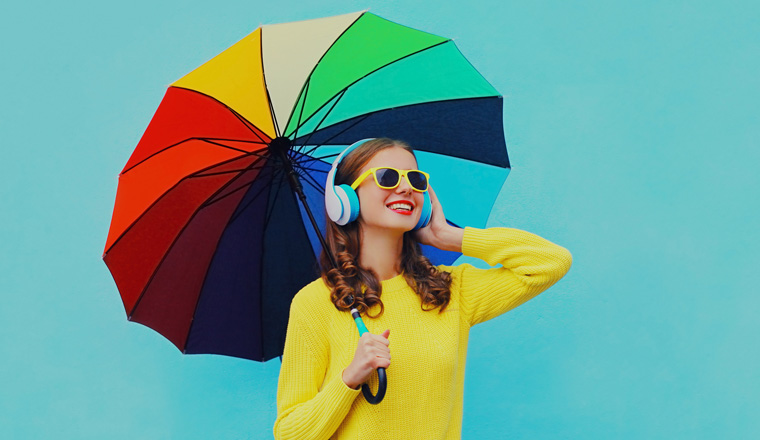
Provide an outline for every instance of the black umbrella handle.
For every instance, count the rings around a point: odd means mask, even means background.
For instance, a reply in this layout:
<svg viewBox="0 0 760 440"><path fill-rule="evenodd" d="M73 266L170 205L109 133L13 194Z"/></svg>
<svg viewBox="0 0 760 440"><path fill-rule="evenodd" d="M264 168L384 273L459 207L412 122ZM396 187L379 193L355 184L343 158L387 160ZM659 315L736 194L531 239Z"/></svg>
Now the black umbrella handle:
<svg viewBox="0 0 760 440"><path fill-rule="evenodd" d="M367 383L362 384L362 392L364 396L368 403L375 405L381 402L385 396L387 385L387 379L386 375L385 368L380 367L375 371L377 371L379 382L378 390L376 395L373 395L371 389Z"/></svg>

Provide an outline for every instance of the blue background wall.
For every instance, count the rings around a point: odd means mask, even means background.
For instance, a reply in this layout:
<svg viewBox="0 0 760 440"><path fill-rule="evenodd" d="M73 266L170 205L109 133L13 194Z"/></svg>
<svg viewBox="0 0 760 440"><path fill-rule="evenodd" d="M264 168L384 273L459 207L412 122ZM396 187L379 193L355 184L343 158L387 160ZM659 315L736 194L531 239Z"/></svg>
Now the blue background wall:
<svg viewBox="0 0 760 440"><path fill-rule="evenodd" d="M760 301L757 288L760 138L760 42L758 8L754 2L667 1L613 2L594 1L476 2L471 6L452 1L331 1L304 3L287 0L279 2L225 2L218 8L207 2L31 2L3 6L0 30L2 65L0 211L0 430L1 438L184 438L255 439L272 437L279 360L263 364L216 356L182 356L169 342L145 327L127 322L113 281L101 259L119 174L169 84L261 25L334 15L368 8L390 20L455 39L462 52L505 97L505 129L513 168L488 224L529 230L569 248L575 256L570 274L548 292L508 314L472 329L466 381L463 439L650 438L751 438L760 434L757 367Z"/></svg>

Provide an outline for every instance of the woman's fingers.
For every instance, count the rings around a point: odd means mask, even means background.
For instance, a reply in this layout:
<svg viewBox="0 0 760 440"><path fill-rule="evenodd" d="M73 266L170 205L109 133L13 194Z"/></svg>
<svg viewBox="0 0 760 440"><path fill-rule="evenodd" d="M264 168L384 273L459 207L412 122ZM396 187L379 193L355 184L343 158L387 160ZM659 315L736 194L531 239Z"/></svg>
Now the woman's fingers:
<svg viewBox="0 0 760 440"><path fill-rule="evenodd" d="M353 388L358 384L365 382L370 375L378 368L388 368L391 364L391 356L390 341L387 340L391 330L386 330L381 335L377 335L367 332L360 337L353 360L349 366L345 369L343 378L345 383Z"/></svg>
<svg viewBox="0 0 760 440"><path fill-rule="evenodd" d="M389 340L381 336L375 335L370 335L372 336L371 341L373 344L377 344L385 346L389 346Z"/></svg>
<svg viewBox="0 0 760 440"><path fill-rule="evenodd" d="M439 203L438 201L437 194L436 196L434 189L433 191L432 185L429 185L428 190L430 194L431 202L432 202L434 206Z"/></svg>
<svg viewBox="0 0 760 440"><path fill-rule="evenodd" d="M389 351L385 351L377 349L370 354L369 362L373 365L373 369L379 366L387 367L387 364L389 364L391 359L391 355Z"/></svg>
<svg viewBox="0 0 760 440"><path fill-rule="evenodd" d="M428 191L430 194L433 212L435 215L437 221L442 219L445 223L445 217L443 213L442 206L438 199L436 194L432 187L433 186L429 186Z"/></svg>
<svg viewBox="0 0 760 440"><path fill-rule="evenodd" d="M385 368L387 369L390 365L390 359L383 358L377 357L373 363L373 370L374 370L378 368Z"/></svg>
<svg viewBox="0 0 760 440"><path fill-rule="evenodd" d="M380 356L390 358L390 352L389 348L385 347L386 348L375 348L375 352L376 356Z"/></svg>
<svg viewBox="0 0 760 440"><path fill-rule="evenodd" d="M387 335L388 330L381 335L377 335L369 333L365 334L367 341L362 343L365 349L365 359L372 368L373 369L380 367L387 367L390 363L390 355L389 340L383 335Z"/></svg>
<svg viewBox="0 0 760 440"><path fill-rule="evenodd" d="M386 330L380 335L370 333L366 333L360 337L354 357L350 365L344 370L343 377L345 383L353 388L366 381L369 376L378 368L388 368L391 362L391 358L388 338L390 331Z"/></svg>
<svg viewBox="0 0 760 440"><path fill-rule="evenodd" d="M380 343L381 342L376 341L372 341L366 346L370 349L374 350L378 353L384 353L388 354L390 353L390 349L388 345Z"/></svg>
<svg viewBox="0 0 760 440"><path fill-rule="evenodd" d="M381 347L389 347L390 343L388 339L382 337L382 336L369 333L365 333L359 340L359 345L363 345Z"/></svg>

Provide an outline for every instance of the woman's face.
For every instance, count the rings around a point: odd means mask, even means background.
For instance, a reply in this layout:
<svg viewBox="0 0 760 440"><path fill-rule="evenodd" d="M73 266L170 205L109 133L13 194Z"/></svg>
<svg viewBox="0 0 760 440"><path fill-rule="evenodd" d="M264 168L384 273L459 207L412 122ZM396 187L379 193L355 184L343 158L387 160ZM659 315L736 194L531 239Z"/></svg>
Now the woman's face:
<svg viewBox="0 0 760 440"><path fill-rule="evenodd" d="M376 228L396 230L400 232L404 232L412 230L419 220L424 199L423 194L413 190L406 178L402 177L399 186L393 189L382 189L376 185L374 178L371 174L356 189L360 204L360 213L358 219L363 228ZM366 164L361 169L359 175L371 168L388 166L401 170L417 169L417 163L411 152L399 147L390 147L380 151Z"/></svg>

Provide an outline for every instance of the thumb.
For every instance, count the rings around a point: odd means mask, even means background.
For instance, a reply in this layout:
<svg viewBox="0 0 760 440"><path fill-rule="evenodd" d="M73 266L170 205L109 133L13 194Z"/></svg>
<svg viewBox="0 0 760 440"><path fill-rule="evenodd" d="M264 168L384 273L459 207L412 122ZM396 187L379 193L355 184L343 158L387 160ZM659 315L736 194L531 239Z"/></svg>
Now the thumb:
<svg viewBox="0 0 760 440"><path fill-rule="evenodd" d="M385 330L382 334L383 337L387 339L388 339L390 331L390 329L386 329L388 330Z"/></svg>

